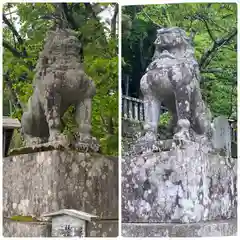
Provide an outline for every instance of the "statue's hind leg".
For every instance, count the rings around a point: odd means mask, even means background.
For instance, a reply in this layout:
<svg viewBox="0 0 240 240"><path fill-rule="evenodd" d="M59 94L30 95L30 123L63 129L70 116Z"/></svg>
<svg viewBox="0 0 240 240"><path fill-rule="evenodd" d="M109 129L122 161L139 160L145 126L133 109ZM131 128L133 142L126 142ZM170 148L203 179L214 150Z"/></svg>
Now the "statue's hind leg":
<svg viewBox="0 0 240 240"><path fill-rule="evenodd" d="M60 114L61 100L61 95L57 93L52 94L50 93L45 97L44 102L44 110L49 129L49 142L55 141L59 141L60 140L62 136L61 131L61 118Z"/></svg>
<svg viewBox="0 0 240 240"><path fill-rule="evenodd" d="M191 105L191 97L192 91L191 93L190 83L193 79L192 73L191 72L185 65L181 64L177 65L179 66L174 66L170 72L169 73L169 78L172 84L175 96L176 104L177 115L178 119L177 126L178 129L176 134L174 136L175 139L188 140L190 140L190 133L189 133L191 118L190 103Z"/></svg>
<svg viewBox="0 0 240 240"><path fill-rule="evenodd" d="M197 83L196 87L193 93L192 100L192 112L194 123L193 127L195 132L198 134L204 135L209 139L213 138L212 137L213 131L211 123L212 116L210 111L205 104L202 98L201 92L200 91L200 87L198 83Z"/></svg>
<svg viewBox="0 0 240 240"><path fill-rule="evenodd" d="M148 74L146 74L142 77L140 87L141 85L141 90L143 94L144 98L144 113L145 121L144 126L145 136L146 140L156 140L157 138L157 134L158 126L160 115L161 102L160 101L155 95L152 91L151 88L150 84L152 76Z"/></svg>
<svg viewBox="0 0 240 240"><path fill-rule="evenodd" d="M146 95L148 96L144 96L144 108L145 120L144 129L146 133L146 137L153 138L155 141L157 138L157 132L160 115L161 102L155 97L154 97L150 95Z"/></svg>
<svg viewBox="0 0 240 240"><path fill-rule="evenodd" d="M23 113L21 121L22 128L22 132L24 136L24 141L27 146L31 146L36 145L43 143L47 141L48 135L48 126L43 112L41 106L37 92L35 91L33 95L29 98L28 103L28 111Z"/></svg>

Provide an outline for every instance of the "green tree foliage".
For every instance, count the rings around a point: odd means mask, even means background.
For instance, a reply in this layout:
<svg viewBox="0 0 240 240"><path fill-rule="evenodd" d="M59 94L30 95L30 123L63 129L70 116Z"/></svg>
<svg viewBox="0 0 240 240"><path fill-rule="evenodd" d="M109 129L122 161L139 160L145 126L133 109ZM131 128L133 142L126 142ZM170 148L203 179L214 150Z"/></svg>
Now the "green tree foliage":
<svg viewBox="0 0 240 240"><path fill-rule="evenodd" d="M33 88L34 69L38 58L39 53L43 47L45 35L49 28L53 26L56 14L60 11L68 25L70 27L79 33L79 38L83 44L84 66L84 70L94 81L97 89L97 93L93 101L93 114L92 121L93 135L100 139L102 149L104 154L114 155L118 155L118 50L117 46L118 40L117 28L118 20L118 4L62 3L28 3L8 4L4 4L3 15L3 44L4 48L3 57L4 81L3 85L4 93L4 104L5 114L9 114L20 119L22 114L26 107L27 100L31 96ZM71 113L75 110L71 107L64 117L64 121L66 125L65 132L70 134L74 129L74 123L71 118ZM108 8L112 10L113 13L109 23L102 20L98 15ZM11 111L9 111L9 101L11 104Z"/></svg>
<svg viewBox="0 0 240 240"><path fill-rule="evenodd" d="M139 88L140 79L151 60L154 49L153 42L156 36L156 29L163 27L172 27L177 26L183 28L191 39L195 49L195 55L199 64L202 78L201 85L203 96L215 116L223 114L227 116L236 115L237 107L237 4L231 3L186 3L182 4L167 4L136 6L128 6L123 8L123 12L122 35L124 36L122 45L123 67L123 74L129 75L132 81L130 84L130 95L137 97L140 95ZM123 79L123 86L127 83Z"/></svg>

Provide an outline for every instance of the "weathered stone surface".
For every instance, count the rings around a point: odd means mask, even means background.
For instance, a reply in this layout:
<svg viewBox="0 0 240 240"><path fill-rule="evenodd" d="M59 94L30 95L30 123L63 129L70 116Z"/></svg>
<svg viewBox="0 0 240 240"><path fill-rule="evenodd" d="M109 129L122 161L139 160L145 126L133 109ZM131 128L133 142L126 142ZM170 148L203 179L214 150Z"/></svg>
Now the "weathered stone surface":
<svg viewBox="0 0 240 240"><path fill-rule="evenodd" d="M235 232L236 223L229 225L229 233L226 229L229 223L221 225L223 219L235 219L237 214L237 190L236 186L237 176L237 160L231 158L230 131L226 124L227 120L215 124L211 123L211 114L203 100L200 88L200 75L198 63L194 55L194 49L185 31L177 27L158 29L155 43L155 52L152 60L140 82L141 91L144 97L144 115L145 119L144 132L136 130L133 136L123 141L122 178L122 216L124 225L123 236L145 237L180 236L186 237L197 236L217 236L230 235ZM172 122L166 130L167 134L164 137L158 126L162 103L168 109L172 116ZM219 220L219 226L212 225L212 220ZM224 149L226 154L221 155L219 148ZM220 133L224 127L225 133ZM185 223L196 223L186 225ZM131 127L127 125L126 129Z"/></svg>
<svg viewBox="0 0 240 240"><path fill-rule="evenodd" d="M232 155L231 152L231 129L229 124L229 120L226 117L222 116L217 116L213 121L214 128L213 141L213 145L215 149L218 149L223 150L223 155L227 156L225 157L229 157Z"/></svg>
<svg viewBox="0 0 240 240"><path fill-rule="evenodd" d="M111 157L107 157L97 154L82 153L71 151L62 151L54 150L43 152L19 155L6 158L3 159L3 213L5 217L10 217L14 215L35 216L40 216L45 213L54 212L64 208L69 208L84 211L102 217L109 217L117 219L118 211L118 162L117 158Z"/></svg>
<svg viewBox="0 0 240 240"><path fill-rule="evenodd" d="M134 136L135 134L136 136L136 133L144 131L143 130L143 123L141 122L134 122L127 119L122 119L122 136L125 137L130 137L130 138Z"/></svg>
<svg viewBox="0 0 240 240"><path fill-rule="evenodd" d="M118 220L95 220L91 222L88 222L87 225L87 236L90 237L117 237L118 235Z"/></svg>
<svg viewBox="0 0 240 240"><path fill-rule="evenodd" d="M235 218L234 220L214 221L198 223L186 224L177 224L155 223L148 224L140 223L122 223L122 236L125 237L206 237L229 236L237 236L237 221Z"/></svg>
<svg viewBox="0 0 240 240"><path fill-rule="evenodd" d="M142 77L140 83L141 91L144 97L144 107L145 123L144 128L146 132L145 138L151 140L156 140L157 134L157 128L159 120L161 104L163 103L173 115L173 119L172 123L175 130L176 136L174 137L185 140L193 140L188 130L192 129L196 133L204 136L208 139L210 139L212 134L211 119L211 113L204 103L200 89L200 78L199 67L195 57L194 56L194 49L191 45L191 43L184 30L177 27L170 28L162 28L157 31L157 37L154 43L155 47L155 52L152 61L146 70L146 72Z"/></svg>
<svg viewBox="0 0 240 240"><path fill-rule="evenodd" d="M8 219L4 218L3 225L3 236L6 237L50 237L59 236L59 235L55 230L52 234L52 229L51 222L24 222L12 221ZM84 232L86 237L114 237L118 236L118 220L100 220L96 219L96 220L89 222L86 223L86 227ZM64 219L67 220L61 224L65 226L69 225L68 219ZM73 230L74 229L70 229L72 234Z"/></svg>
<svg viewBox="0 0 240 240"><path fill-rule="evenodd" d="M84 71L80 53L82 47L76 32L65 26L59 26L48 31L43 49L39 56L35 71L33 95L29 98L28 105L28 110L24 112L21 120L22 126L22 130L25 135L26 141L28 145L38 144L57 141L65 142L65 137L62 133L62 118L64 114L71 105L75 106L76 111L74 115L78 128L76 131L76 136L75 143L77 147L83 143L88 144L93 144L98 152L98 148L97 140L91 136L91 123L92 99L95 94L95 85L91 78L86 75Z"/></svg>
<svg viewBox="0 0 240 240"><path fill-rule="evenodd" d="M212 153L203 145L194 142L190 142L182 147L176 146L169 151L155 152L150 151L137 155L126 155L122 161L122 214L123 222L178 222L182 223L206 221L220 219L227 219L236 217L237 211L237 191L236 187L237 167L236 163L231 169L226 163L225 158L218 154Z"/></svg>
<svg viewBox="0 0 240 240"><path fill-rule="evenodd" d="M12 221L5 218L3 220L3 236L6 237L51 237L51 223L45 222L22 222Z"/></svg>

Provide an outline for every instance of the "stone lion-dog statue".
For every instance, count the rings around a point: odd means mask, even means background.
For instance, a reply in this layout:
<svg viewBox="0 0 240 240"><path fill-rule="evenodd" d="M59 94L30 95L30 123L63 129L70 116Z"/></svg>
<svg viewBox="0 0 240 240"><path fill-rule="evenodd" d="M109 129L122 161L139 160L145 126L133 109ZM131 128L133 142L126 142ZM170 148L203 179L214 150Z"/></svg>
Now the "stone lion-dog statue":
<svg viewBox="0 0 240 240"><path fill-rule="evenodd" d="M194 56L194 50L185 31L177 27L172 28L165 28L158 30L155 42L155 52L152 61L148 67L140 82L140 87L144 97L145 122L144 126L145 134L145 138L156 141L157 137L157 131L160 115L161 104L164 104L172 114L172 124L175 128L175 132L174 139L191 140L192 136L190 129L195 133L201 136L206 136L206 139L210 139L212 134L211 117L211 113L203 101L200 89L200 76L198 64Z"/></svg>
<svg viewBox="0 0 240 240"><path fill-rule="evenodd" d="M24 112L21 121L23 134L25 134L27 145L41 144L43 143L61 141L63 139L61 119L68 108L73 104L76 109L75 117L78 127L79 135L78 143L91 141L95 138L91 138L91 107L92 99L95 94L95 86L92 80L84 73L80 54L81 44L77 37L76 33L72 30L67 28L57 28L54 30L49 30L42 52L40 53L36 68L36 74L33 82L34 86L34 91L28 102L28 110Z"/></svg>

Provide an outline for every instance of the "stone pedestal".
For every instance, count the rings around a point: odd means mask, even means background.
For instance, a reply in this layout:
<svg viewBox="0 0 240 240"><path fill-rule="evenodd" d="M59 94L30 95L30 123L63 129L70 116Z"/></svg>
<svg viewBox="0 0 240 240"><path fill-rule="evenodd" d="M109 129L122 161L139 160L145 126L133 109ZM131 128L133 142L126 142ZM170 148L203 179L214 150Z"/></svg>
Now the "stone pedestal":
<svg viewBox="0 0 240 240"><path fill-rule="evenodd" d="M90 213L98 216L102 218L118 219L118 159L113 157L107 157L94 153L83 153L67 150L63 151L57 150L50 150L52 151L36 152L3 158L3 211L4 217L20 216L33 216L38 218L45 213L54 212L65 208L78 210ZM117 236L117 231L114 236Z"/></svg>
<svg viewBox="0 0 240 240"><path fill-rule="evenodd" d="M52 237L52 224L50 221L40 222L28 222L14 221L4 218L3 221L3 236L6 237ZM87 223L86 230L86 236L89 237L110 237L115 238L118 234L118 220L108 219L96 219L92 221ZM69 222L65 222L65 224L69 224Z"/></svg>
<svg viewBox="0 0 240 240"><path fill-rule="evenodd" d="M108 219L97 219L95 220L87 223L87 231L86 235L90 237L114 237L118 236L118 220Z"/></svg>
<svg viewBox="0 0 240 240"><path fill-rule="evenodd" d="M229 162L226 158L216 153L210 152L208 148L203 145L194 142L190 142L181 147L175 145L168 151L164 151L156 152L150 151L140 154L134 155L134 153L125 156L122 163L122 213L123 223L155 223L162 223L161 228L167 223L177 224L198 223L226 219L232 219L236 218L237 212L237 191L236 187L237 175L237 165ZM123 226L123 232L125 231Z"/></svg>
<svg viewBox="0 0 240 240"><path fill-rule="evenodd" d="M122 223L122 236L125 237L206 237L237 236L237 220L235 219L233 220L212 221L204 222L187 224L163 223Z"/></svg>
<svg viewBox="0 0 240 240"><path fill-rule="evenodd" d="M9 219L4 218L3 221L3 236L6 237L51 237L51 223L49 222L29 222L13 221Z"/></svg>

